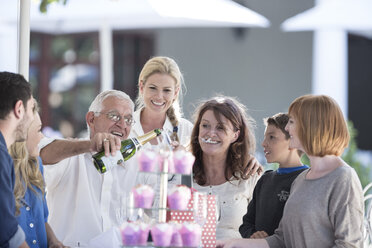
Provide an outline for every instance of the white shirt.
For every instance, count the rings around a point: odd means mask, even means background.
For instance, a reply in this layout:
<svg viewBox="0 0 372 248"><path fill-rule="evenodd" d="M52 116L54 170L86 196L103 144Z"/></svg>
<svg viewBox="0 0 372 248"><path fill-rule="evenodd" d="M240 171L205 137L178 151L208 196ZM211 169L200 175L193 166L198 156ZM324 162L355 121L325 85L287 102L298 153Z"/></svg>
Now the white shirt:
<svg viewBox="0 0 372 248"><path fill-rule="evenodd" d="M46 184L47 195L46 196L49 209L49 223L53 229L56 235L65 245L73 247L80 246L86 246L89 240L114 226L118 226L121 220L118 215L125 209L125 204L128 194L134 185L138 171L135 156L124 163L124 167L118 166L103 174L99 173L94 166L92 159L92 153L85 153L80 155L74 156L63 160L53 165L48 165L44 167L44 173ZM53 139L44 138L41 143L41 148L52 142Z"/></svg>
<svg viewBox="0 0 372 248"><path fill-rule="evenodd" d="M230 182L226 182L220 185L210 186L201 186L194 182L193 186L197 191L206 193L210 195L217 195L220 213L220 220L217 226L216 235L217 240L225 239L230 238L241 238L241 236L238 229L242 223L242 218L246 213L248 204L251 200L253 195L253 191L256 184L260 176L256 174L245 180L234 180Z"/></svg>
<svg viewBox="0 0 372 248"><path fill-rule="evenodd" d="M190 143L190 139L193 127L193 124L189 121L183 118L181 118L177 121L179 122L178 127L178 129L177 133L180 141L180 145L186 146ZM135 120L135 123L131 130L129 137L130 138L132 137L136 137L144 134L144 133L140 120L140 116L142 109L135 111L133 115L133 119ZM174 132L173 131L173 126L168 117L167 115L165 122L163 126L163 131L170 133ZM148 143L143 147L145 147L150 148L152 144Z"/></svg>

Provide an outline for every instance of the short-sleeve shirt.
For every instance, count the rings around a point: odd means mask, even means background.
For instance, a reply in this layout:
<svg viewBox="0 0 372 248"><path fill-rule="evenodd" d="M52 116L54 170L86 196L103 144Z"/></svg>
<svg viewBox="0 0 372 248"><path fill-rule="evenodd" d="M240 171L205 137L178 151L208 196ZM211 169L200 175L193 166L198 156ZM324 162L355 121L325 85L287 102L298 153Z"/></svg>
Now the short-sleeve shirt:
<svg viewBox="0 0 372 248"><path fill-rule="evenodd" d="M177 133L180 141L180 145L186 146L189 145L192 131L193 127L192 123L186 119L180 117L179 122L177 129ZM136 123L132 128L130 133L129 138L136 137L144 134L144 132L141 125L140 118L140 114L142 110L142 109L135 111L133 117ZM165 122L163 126L163 130L169 133L172 133L174 128L171 123L168 117L167 116ZM150 147L149 143L144 146L145 147Z"/></svg>

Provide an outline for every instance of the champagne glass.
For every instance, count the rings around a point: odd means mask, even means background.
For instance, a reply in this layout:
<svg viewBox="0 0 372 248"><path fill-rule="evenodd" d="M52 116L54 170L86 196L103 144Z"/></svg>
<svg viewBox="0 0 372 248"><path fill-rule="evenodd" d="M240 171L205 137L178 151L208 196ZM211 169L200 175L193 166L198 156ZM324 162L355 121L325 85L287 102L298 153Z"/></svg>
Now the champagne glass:
<svg viewBox="0 0 372 248"><path fill-rule="evenodd" d="M216 219L216 227L220 221L221 217L221 206L220 204L218 195L214 195L215 203L216 217L215 215Z"/></svg>
<svg viewBox="0 0 372 248"><path fill-rule="evenodd" d="M203 228L207 218L207 196L205 193L195 192L194 191L193 209L193 213L195 222L197 223Z"/></svg>
<svg viewBox="0 0 372 248"><path fill-rule="evenodd" d="M134 208L134 204L133 193L131 192L126 192L118 196L118 207L115 209L116 219L119 225L120 226L123 222L127 221L129 222L133 222L139 219L142 219L143 215L143 210L141 209L136 209Z"/></svg>
<svg viewBox="0 0 372 248"><path fill-rule="evenodd" d="M142 220L143 218L143 214L144 212L142 208L136 209L134 206L134 197L133 192L128 192L126 195L126 220L129 222L134 222L138 220Z"/></svg>
<svg viewBox="0 0 372 248"><path fill-rule="evenodd" d="M115 208L115 212L116 218L118 225L119 226L123 225L122 224L126 219L127 214L126 197L126 193L122 193L124 194L120 194L117 199L117 208Z"/></svg>

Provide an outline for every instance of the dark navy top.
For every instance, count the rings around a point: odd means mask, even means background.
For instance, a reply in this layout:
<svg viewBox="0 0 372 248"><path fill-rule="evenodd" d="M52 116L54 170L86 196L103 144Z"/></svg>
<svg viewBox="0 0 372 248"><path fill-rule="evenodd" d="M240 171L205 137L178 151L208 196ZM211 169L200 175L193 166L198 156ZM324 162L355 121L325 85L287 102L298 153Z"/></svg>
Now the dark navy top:
<svg viewBox="0 0 372 248"><path fill-rule="evenodd" d="M27 187L24 198L22 200L22 205L23 205L20 209L20 214L17 218L19 224L25 232L26 236L26 241L28 245L32 248L47 248L47 238L45 226L48 216L48 210L45 197L45 194L43 195L41 190L33 185L34 191ZM39 169L43 175L43 168L40 157L39 159ZM34 165L37 166L37 164Z"/></svg>
<svg viewBox="0 0 372 248"><path fill-rule="evenodd" d="M243 223L238 230L243 238L248 238L257 231L265 231L269 236L273 234L276 228L277 228L282 217L284 206L289 196L292 183L302 171L309 168L306 164L302 166L289 168L280 168L276 171L266 171L256 184L253 194L253 197L247 208L247 212L243 217Z"/></svg>
<svg viewBox="0 0 372 248"><path fill-rule="evenodd" d="M18 230L18 224L17 220L15 216L15 200L13 190L14 190L15 176L13 161L8 152L4 137L0 131L0 247L9 247L11 240L15 237Z"/></svg>

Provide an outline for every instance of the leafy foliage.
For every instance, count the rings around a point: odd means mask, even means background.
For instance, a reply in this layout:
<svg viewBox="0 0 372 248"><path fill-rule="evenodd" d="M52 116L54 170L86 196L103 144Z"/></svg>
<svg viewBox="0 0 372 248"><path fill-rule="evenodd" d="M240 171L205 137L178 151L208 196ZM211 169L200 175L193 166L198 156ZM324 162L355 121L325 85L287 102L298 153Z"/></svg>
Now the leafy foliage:
<svg viewBox="0 0 372 248"><path fill-rule="evenodd" d="M40 12L45 13L47 12L48 5L54 2L60 2L64 4L64 5L66 4L68 0L42 0L39 7Z"/></svg>
<svg viewBox="0 0 372 248"><path fill-rule="evenodd" d="M348 126L350 135L350 139L349 146L342 156L346 163L347 163L355 169L361 181L363 187L364 187L370 182L371 166L372 165L363 165L360 160L357 159L356 153L358 150L357 146L356 137L358 133L353 124L350 120L348 123Z"/></svg>

